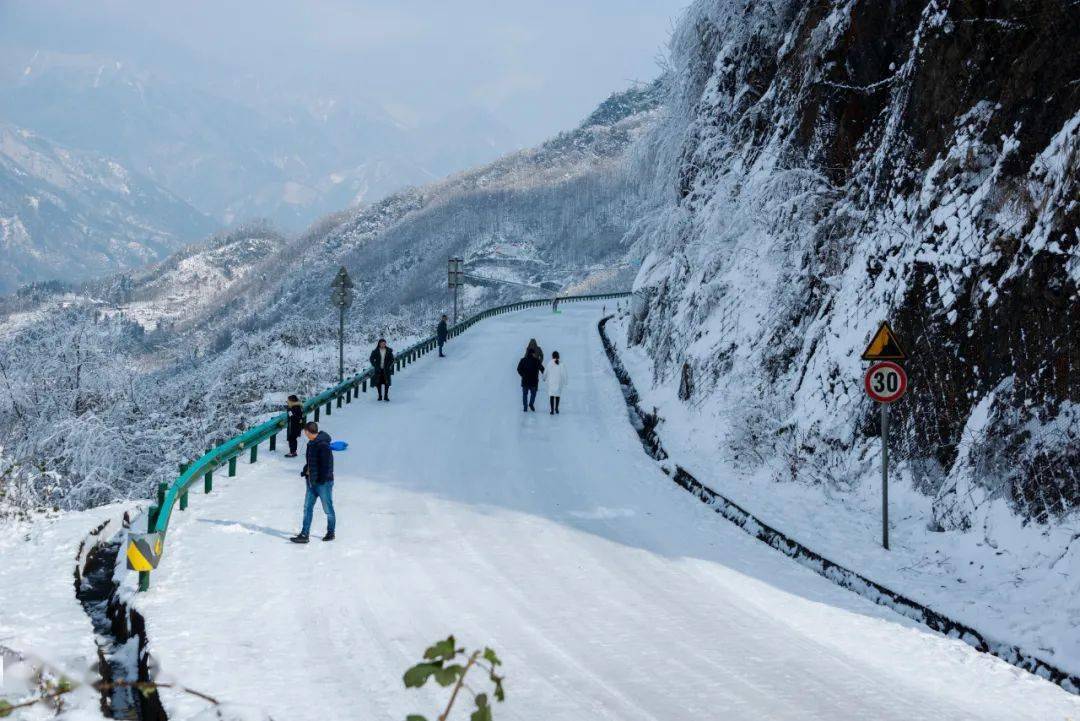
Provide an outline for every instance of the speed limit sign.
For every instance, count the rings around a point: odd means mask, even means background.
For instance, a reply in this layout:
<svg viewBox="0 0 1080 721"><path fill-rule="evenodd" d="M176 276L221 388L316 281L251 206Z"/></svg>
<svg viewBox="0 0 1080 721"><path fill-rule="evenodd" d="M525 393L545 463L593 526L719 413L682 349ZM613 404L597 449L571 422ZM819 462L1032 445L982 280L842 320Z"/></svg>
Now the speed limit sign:
<svg viewBox="0 0 1080 721"><path fill-rule="evenodd" d="M870 398L879 403L888 404L896 401L902 397L906 391L908 382L906 373L902 367L896 363L889 361L873 363L867 371L864 378L865 389Z"/></svg>

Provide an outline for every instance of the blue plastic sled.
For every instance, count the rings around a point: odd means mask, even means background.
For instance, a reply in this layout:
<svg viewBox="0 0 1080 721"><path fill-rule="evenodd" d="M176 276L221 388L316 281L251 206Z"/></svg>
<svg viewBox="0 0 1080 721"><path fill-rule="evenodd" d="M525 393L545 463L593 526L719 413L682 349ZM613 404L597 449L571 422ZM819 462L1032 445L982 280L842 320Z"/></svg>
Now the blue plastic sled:
<svg viewBox="0 0 1080 721"><path fill-rule="evenodd" d="M339 440L333 441L328 445L332 451L343 451L347 450L348 446L348 442Z"/></svg>

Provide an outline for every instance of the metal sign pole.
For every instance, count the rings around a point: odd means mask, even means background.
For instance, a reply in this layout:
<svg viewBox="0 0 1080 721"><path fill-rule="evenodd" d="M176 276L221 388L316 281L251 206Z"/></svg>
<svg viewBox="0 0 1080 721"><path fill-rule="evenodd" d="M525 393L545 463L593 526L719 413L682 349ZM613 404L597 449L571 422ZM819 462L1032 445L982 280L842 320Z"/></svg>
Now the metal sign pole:
<svg viewBox="0 0 1080 721"><path fill-rule="evenodd" d="M453 323L456 325L458 321L458 285L459 284L455 283L454 288L454 300L453 319Z"/></svg>
<svg viewBox="0 0 1080 721"><path fill-rule="evenodd" d="M344 381L344 317L346 309L350 307L353 301L352 291L354 284L349 276L346 268L342 266L331 286L334 290L331 296L331 302L339 308L339 383Z"/></svg>
<svg viewBox="0 0 1080 721"><path fill-rule="evenodd" d="M344 320L345 308L343 304L339 308L339 383L343 382L344 374L344 353L343 349L344 327Z"/></svg>
<svg viewBox="0 0 1080 721"><path fill-rule="evenodd" d="M889 549L888 491L888 441L889 419L889 404L883 403L881 407L881 432L882 454L882 543L885 550Z"/></svg>

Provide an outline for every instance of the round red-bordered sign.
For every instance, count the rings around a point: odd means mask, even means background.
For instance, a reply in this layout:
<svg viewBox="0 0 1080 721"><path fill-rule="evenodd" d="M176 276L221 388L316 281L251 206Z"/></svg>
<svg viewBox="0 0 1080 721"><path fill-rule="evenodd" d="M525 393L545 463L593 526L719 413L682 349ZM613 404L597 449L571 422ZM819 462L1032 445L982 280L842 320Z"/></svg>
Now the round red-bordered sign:
<svg viewBox="0 0 1080 721"><path fill-rule="evenodd" d="M867 394L876 402L889 404L896 401L904 395L909 381L903 367L892 361L881 361L870 366L864 377L864 383Z"/></svg>

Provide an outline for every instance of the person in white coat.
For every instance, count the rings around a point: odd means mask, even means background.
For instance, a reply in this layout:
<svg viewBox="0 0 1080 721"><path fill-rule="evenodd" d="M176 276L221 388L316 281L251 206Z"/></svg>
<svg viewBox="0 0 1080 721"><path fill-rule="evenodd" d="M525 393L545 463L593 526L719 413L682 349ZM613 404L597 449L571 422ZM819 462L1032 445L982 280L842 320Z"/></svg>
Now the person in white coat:
<svg viewBox="0 0 1080 721"><path fill-rule="evenodd" d="M550 414L558 414L560 411L560 404L561 394L566 385L566 373L565 368L561 363L560 354L555 350L551 355L551 363L547 365L543 375L549 394Z"/></svg>

